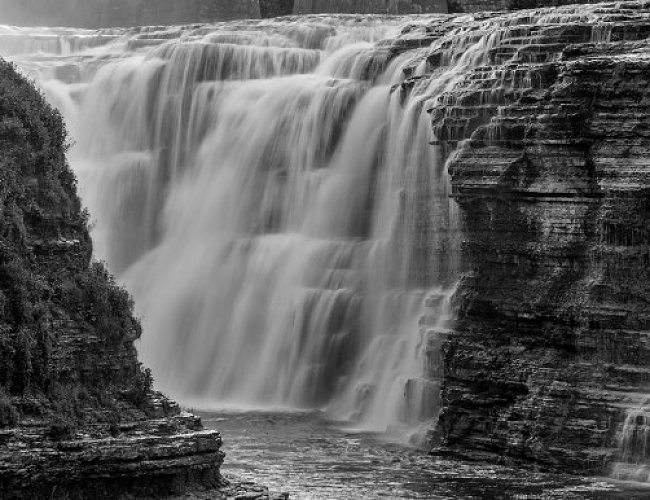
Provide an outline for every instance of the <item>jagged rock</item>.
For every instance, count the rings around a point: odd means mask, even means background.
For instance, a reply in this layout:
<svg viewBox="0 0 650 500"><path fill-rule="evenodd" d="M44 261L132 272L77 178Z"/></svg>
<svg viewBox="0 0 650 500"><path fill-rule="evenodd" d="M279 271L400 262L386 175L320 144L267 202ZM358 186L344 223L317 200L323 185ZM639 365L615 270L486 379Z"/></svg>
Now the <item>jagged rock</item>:
<svg viewBox="0 0 650 500"><path fill-rule="evenodd" d="M294 14L332 13L392 14L430 13L436 13L447 12L447 4L446 0L295 0L294 5Z"/></svg>

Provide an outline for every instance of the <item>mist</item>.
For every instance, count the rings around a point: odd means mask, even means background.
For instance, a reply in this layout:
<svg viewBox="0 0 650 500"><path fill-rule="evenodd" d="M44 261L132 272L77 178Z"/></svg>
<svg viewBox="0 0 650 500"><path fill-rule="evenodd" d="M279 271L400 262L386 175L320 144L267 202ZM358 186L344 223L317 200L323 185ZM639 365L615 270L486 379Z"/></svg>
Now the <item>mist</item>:
<svg viewBox="0 0 650 500"><path fill-rule="evenodd" d="M259 0L78 0L0 0L0 24L24 26L71 26L85 28L101 28L105 27L187 23L203 21L228 20L240 18L260 18Z"/></svg>

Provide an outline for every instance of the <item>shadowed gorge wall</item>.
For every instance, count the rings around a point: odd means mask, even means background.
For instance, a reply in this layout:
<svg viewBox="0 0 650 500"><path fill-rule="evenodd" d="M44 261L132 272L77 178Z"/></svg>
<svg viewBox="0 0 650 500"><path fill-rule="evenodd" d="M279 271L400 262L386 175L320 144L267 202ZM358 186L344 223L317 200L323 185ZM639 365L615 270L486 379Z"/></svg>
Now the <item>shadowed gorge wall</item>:
<svg viewBox="0 0 650 500"><path fill-rule="evenodd" d="M438 429L445 445L478 457L483 451L575 470L607 471L612 461L622 460L622 436L636 440L636 453L629 445L627 460L646 465L644 434L650 352L646 334L650 325L648 276L650 161L650 95L648 2L569 7L508 15L508 24L494 25L484 64L467 72L454 88L432 102L429 108L435 140L453 150L448 165L454 197L461 209L463 275L457 292L458 318L445 346L444 407ZM432 69L446 61L433 49L427 57ZM625 415L641 415L632 421Z"/></svg>
<svg viewBox="0 0 650 500"><path fill-rule="evenodd" d="M612 42L605 50L622 58L599 57L592 47L565 49L560 62L530 68L536 89L507 103L486 125L479 127L450 163L455 197L463 209L466 232L464 256L471 271L465 278L459 292L460 314L455 337L448 343L446 396L448 405L442 420L448 441L479 450L503 450L553 465L568 464L578 470L601 468L618 454L617 441L626 409L645 404L650 350L645 336L650 325L648 275L648 229L650 181L650 130L644 117L650 110L649 83L650 60L625 55L634 43ZM544 38L543 43L579 34L577 28L566 28ZM614 33L632 38L630 30L614 25Z"/></svg>
<svg viewBox="0 0 650 500"><path fill-rule="evenodd" d="M90 266L91 244L86 227L86 220L76 193L76 181L65 160L66 134L61 118L7 63L1 62L0 104L2 153L0 160L2 179L0 200L3 215L0 252L0 304L0 318L2 371L0 382L7 396L42 395L55 399L60 391L81 386L98 394L104 391L127 389L139 380L139 370L132 342L140 336L140 326L132 315L132 304L126 292L116 286L100 264ZM81 347L67 342L68 335L85 332L87 343ZM114 358L107 362L106 353L114 353ZM75 408L61 408L60 412L65 414ZM143 379L143 387L136 390L147 392Z"/></svg>
<svg viewBox="0 0 650 500"><path fill-rule="evenodd" d="M141 368L133 343L140 335L140 325L133 316L131 299L123 288L118 287L101 264L91 263L92 248L73 173L66 163L66 133L61 117L25 79L17 74L10 64L0 60L0 498L58 498L73 494L101 498L140 487L144 492L161 493L192 481L216 482L222 457L218 433L199 434L200 420L179 415L178 406L151 391L151 375ZM141 463L154 456L159 460L153 468L142 467ZM148 436L148 442L135 443L132 435ZM156 429L166 421L169 427L161 436ZM78 442L80 436L95 438L91 443ZM103 474L113 475L110 486L106 484ZM146 483L154 477L163 478L155 485ZM150 418L162 419L152 425Z"/></svg>

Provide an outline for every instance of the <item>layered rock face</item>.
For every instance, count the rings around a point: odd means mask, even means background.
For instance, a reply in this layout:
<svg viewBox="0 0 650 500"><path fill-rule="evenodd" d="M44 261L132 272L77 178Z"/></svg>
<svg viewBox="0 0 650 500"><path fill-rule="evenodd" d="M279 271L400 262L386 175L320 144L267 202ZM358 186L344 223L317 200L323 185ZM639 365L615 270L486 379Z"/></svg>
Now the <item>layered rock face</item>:
<svg viewBox="0 0 650 500"><path fill-rule="evenodd" d="M501 17L477 15L458 36L469 37L484 48L481 63L460 72L454 86L429 103L435 140L452 154L448 163L454 197L460 208L463 276L457 293L458 319L444 346L443 410L438 428L444 446L476 456L484 452L534 461L571 470L604 471L620 453L618 442L627 410L645 404L650 373L649 243L650 137L650 4L645 2L620 3L522 12ZM437 43L427 52L425 73L411 79L412 85L437 74L447 63ZM425 46L456 29L453 18L426 27L428 36L419 42Z"/></svg>
<svg viewBox="0 0 650 500"><path fill-rule="evenodd" d="M337 13L393 14L432 13L438 13L447 12L447 4L446 0L295 0L294 7L294 14Z"/></svg>
<svg viewBox="0 0 650 500"><path fill-rule="evenodd" d="M218 432L202 432L199 419L182 414L176 405L151 391L151 375L139 365L133 342L140 336L140 327L132 314L132 304L125 290L117 287L102 265L90 263L92 250L84 213L76 193L76 181L65 160L66 135L60 116L49 107L35 89L6 63L0 62L0 349L0 498L112 496L120 490L148 493L179 491L190 482L217 483L222 456Z"/></svg>
<svg viewBox="0 0 650 500"><path fill-rule="evenodd" d="M471 13L492 11L515 10L547 7L549 3L542 0L447 0L448 7L448 11L452 13ZM594 4L599 2L594 0L583 0L579 2L571 0L555 0L551 3L555 6L572 5L577 3L584 4Z"/></svg>

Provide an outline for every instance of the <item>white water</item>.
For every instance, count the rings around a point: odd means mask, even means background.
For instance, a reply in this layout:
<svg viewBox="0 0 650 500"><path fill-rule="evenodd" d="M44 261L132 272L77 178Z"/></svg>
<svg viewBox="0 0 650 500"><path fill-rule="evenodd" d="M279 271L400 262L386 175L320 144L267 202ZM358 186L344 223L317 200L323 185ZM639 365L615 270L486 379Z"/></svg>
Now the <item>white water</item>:
<svg viewBox="0 0 650 500"><path fill-rule="evenodd" d="M445 55L445 68L431 81L409 89L400 85L406 68L427 65L419 49L392 58L382 38L394 36L400 21L369 17L363 24L344 18L314 18L303 23L281 22L238 23L199 27L84 33L6 29L0 45L38 79L51 101L62 109L75 143L70 159L94 222L95 251L132 291L146 331L140 349L144 363L153 369L158 386L183 401L205 406L254 407L328 407L334 415L356 421L365 429L384 430L416 429L435 418L439 410L438 364L440 337L452 315L450 304L457 275L456 221L443 154L432 135L427 106L452 87L467 68L481 64L496 35L478 30L465 37L461 25ZM34 44L33 33L46 38Z"/></svg>
<svg viewBox="0 0 650 500"><path fill-rule="evenodd" d="M650 454L650 401L645 401L640 405L629 409L619 436L619 444L620 454L612 469L612 477L619 479L637 481L646 483L650 482L650 468L649 464Z"/></svg>

